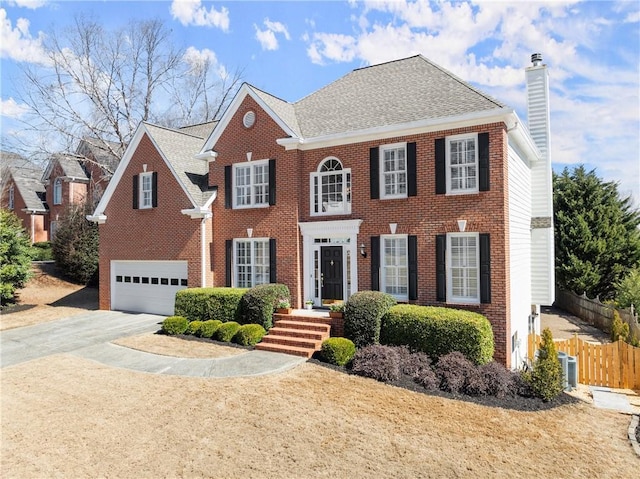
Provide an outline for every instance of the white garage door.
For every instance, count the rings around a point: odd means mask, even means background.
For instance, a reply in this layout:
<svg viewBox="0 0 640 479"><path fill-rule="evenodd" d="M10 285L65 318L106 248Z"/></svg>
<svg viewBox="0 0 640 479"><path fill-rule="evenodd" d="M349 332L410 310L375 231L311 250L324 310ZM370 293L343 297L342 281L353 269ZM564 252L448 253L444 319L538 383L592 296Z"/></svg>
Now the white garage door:
<svg viewBox="0 0 640 479"><path fill-rule="evenodd" d="M177 291L187 287L188 270L186 261L111 261L111 309L125 311L142 312L163 315L173 315L174 309L175 295Z"/></svg>

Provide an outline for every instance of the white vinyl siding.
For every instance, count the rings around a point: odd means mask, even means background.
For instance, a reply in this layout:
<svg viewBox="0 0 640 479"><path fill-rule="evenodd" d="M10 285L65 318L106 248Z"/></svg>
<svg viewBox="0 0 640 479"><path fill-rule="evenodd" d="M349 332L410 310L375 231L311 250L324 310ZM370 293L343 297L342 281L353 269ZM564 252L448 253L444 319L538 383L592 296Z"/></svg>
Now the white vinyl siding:
<svg viewBox="0 0 640 479"><path fill-rule="evenodd" d="M407 197L407 164L406 143L398 143L400 144L385 145L380 147L380 195L381 199L401 198Z"/></svg>
<svg viewBox="0 0 640 479"><path fill-rule="evenodd" d="M409 280L408 275L408 244L406 235L389 235L387 236L381 236L381 290L401 301L407 301Z"/></svg>
<svg viewBox="0 0 640 479"><path fill-rule="evenodd" d="M446 155L447 193L453 194L460 193L473 193L478 192L478 174L479 170L478 159L478 139L477 134L459 135L447 137L446 142Z"/></svg>
<svg viewBox="0 0 640 479"><path fill-rule="evenodd" d="M345 214L351 214L351 169L343 169L341 162L335 158L328 158L321 163L317 172L311 173L311 215L315 216Z"/></svg>
<svg viewBox="0 0 640 479"><path fill-rule="evenodd" d="M448 281L447 288L447 297L449 302L458 303L480 303L479 237L477 233L451 233L447 235L447 274Z"/></svg>
<svg viewBox="0 0 640 479"><path fill-rule="evenodd" d="M234 193L233 198L233 204L234 208L241 208L269 206L269 164L268 159L254 162L234 165L233 174L233 189Z"/></svg>
<svg viewBox="0 0 640 479"><path fill-rule="evenodd" d="M269 239L234 239L234 260L233 264L234 278L234 287L245 288L250 288L257 285L269 283L270 275L270 260Z"/></svg>

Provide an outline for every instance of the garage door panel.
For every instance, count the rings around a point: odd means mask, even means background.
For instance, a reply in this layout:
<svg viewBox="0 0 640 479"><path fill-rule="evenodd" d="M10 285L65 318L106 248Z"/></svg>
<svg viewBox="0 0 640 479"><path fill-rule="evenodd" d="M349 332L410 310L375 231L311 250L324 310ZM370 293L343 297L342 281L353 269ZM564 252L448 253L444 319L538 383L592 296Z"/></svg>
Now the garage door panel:
<svg viewBox="0 0 640 479"><path fill-rule="evenodd" d="M188 268L186 261L112 261L111 266L112 289L112 309L167 315L173 314L176 292L188 286L187 278Z"/></svg>

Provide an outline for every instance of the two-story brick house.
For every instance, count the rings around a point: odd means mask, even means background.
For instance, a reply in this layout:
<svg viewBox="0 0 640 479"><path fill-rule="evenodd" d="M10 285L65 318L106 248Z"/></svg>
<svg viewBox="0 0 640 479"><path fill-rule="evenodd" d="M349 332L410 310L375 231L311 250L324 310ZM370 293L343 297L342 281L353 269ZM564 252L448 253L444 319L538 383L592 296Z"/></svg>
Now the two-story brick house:
<svg viewBox="0 0 640 479"><path fill-rule="evenodd" d="M553 238L550 219L551 169L539 135L536 141L511 109L419 55L357 70L295 103L289 103L245 83L207 139L142 124L92 218L100 223L100 304L103 309L130 309L171 314L172 300L165 301L161 312L157 300L187 286L250 286L273 281L288 284L297 308L310 298L318 308L345 299L356 291L373 289L388 292L402 302L460 307L485 314L493 325L497 360L514 366L525 349L520 344L532 327L540 305L553 303ZM530 97L537 97L530 114L544 119L548 143L548 128L546 68L537 60L527 72Z"/></svg>

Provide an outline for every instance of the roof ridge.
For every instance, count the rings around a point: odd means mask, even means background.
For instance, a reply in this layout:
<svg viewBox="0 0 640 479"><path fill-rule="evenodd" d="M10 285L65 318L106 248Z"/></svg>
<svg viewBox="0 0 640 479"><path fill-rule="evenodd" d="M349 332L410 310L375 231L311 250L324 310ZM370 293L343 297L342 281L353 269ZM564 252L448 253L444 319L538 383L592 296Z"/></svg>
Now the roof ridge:
<svg viewBox="0 0 640 479"><path fill-rule="evenodd" d="M197 139L206 139L203 137L199 136L189 133L183 132L177 129L160 125L154 124L149 122L143 121L142 123L147 126L148 126L179 134L185 136L191 137ZM189 125L192 126L197 126L195 125Z"/></svg>

